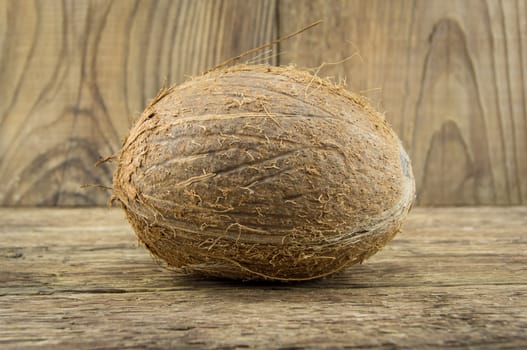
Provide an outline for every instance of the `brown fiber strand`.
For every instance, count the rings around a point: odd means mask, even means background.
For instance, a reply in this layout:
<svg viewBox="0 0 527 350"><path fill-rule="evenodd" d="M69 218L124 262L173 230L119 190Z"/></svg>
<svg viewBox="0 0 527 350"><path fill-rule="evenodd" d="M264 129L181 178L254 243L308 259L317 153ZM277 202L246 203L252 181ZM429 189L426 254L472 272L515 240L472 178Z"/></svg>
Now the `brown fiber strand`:
<svg viewBox="0 0 527 350"><path fill-rule="evenodd" d="M249 50L237 56L233 57L206 71L205 74L212 71L219 69L226 66L263 49L270 47L273 45L280 43L302 33L322 23L322 19L315 22L293 33L289 34L265 44L255 48Z"/></svg>
<svg viewBox="0 0 527 350"><path fill-rule="evenodd" d="M101 184L84 184L79 187L84 188L96 188L108 190L113 190L113 187L106 186Z"/></svg>
<svg viewBox="0 0 527 350"><path fill-rule="evenodd" d="M114 155L99 159L95 164L95 167L97 167L105 163L115 160L117 157Z"/></svg>

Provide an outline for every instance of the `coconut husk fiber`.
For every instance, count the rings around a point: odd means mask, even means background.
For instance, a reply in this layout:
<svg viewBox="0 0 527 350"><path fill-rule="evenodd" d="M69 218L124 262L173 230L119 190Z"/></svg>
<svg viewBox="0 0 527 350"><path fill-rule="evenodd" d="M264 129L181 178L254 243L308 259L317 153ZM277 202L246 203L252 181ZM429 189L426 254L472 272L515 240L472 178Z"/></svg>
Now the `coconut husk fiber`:
<svg viewBox="0 0 527 350"><path fill-rule="evenodd" d="M328 81L293 67L276 67L264 65L236 65L228 68L219 68L174 87L162 89L142 114L127 136L118 157L113 183L115 198L120 201L139 239L151 253L171 266L189 273L236 279L255 279L289 281L314 279L332 274L369 257L380 249L397 234L415 196L415 186L409 159L398 138L380 113L376 112L364 99Z"/></svg>

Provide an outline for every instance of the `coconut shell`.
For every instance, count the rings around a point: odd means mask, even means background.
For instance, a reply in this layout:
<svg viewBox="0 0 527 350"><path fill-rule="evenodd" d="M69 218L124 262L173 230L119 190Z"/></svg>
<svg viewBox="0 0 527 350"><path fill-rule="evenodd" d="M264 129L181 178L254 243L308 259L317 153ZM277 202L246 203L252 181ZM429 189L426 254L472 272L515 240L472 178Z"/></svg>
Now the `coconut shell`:
<svg viewBox="0 0 527 350"><path fill-rule="evenodd" d="M177 86L160 91L129 132L120 152L113 182L114 195L121 203L139 239L154 255L169 265L190 273L235 279L308 280L332 274L367 258L379 250L400 231L401 224L415 198L415 185L409 159L399 140L382 115L369 106L365 100L328 81L292 67L239 65L212 71Z"/></svg>

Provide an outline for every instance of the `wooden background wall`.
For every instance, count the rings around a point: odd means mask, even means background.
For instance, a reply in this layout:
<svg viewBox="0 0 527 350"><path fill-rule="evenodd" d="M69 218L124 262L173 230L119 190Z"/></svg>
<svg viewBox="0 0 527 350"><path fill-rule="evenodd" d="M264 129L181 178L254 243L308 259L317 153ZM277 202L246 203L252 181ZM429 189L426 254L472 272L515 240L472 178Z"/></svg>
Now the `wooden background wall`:
<svg viewBox="0 0 527 350"><path fill-rule="evenodd" d="M347 59L338 64L324 66L318 75L346 79L350 89L367 95L374 105L383 110L412 157L418 188L418 205L514 205L527 203L527 2L523 0L385 0L317 1L305 0L251 1L241 0L209 1L49 0L0 0L0 206L106 205L108 191L79 188L84 183L111 184L112 164L96 168L94 164L99 158L116 152L133 119L156 93L165 77L172 83L181 83L188 75L195 75L226 59L321 19L323 24L276 47L270 56L257 57L258 62L314 67Z"/></svg>

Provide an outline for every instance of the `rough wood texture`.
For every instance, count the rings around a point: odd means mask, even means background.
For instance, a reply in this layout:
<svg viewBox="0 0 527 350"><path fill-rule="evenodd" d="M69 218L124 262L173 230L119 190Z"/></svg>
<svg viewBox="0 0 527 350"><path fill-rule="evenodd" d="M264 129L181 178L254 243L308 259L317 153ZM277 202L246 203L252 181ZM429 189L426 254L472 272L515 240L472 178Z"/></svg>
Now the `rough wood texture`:
<svg viewBox="0 0 527 350"><path fill-rule="evenodd" d="M309 21L320 18L324 21L321 27L303 36L281 44L280 64L294 62L300 66L317 67L323 62L336 62L353 56L345 62L321 68L319 75L346 79L351 90L362 91L382 110L386 111L387 117L401 137L413 161L418 190L418 205L514 204L527 203L527 22L527 2L519 0L504 1L458 0L376 1L365 0L339 1L284 0L279 2L280 32L289 32Z"/></svg>
<svg viewBox="0 0 527 350"><path fill-rule="evenodd" d="M105 205L108 195L102 191L81 189L80 184L93 183L111 185L111 168L108 164L96 169L93 164L101 157L115 154L134 117L138 115L160 88L164 79L172 83L184 81L186 76L199 74L225 59L275 39L275 1L269 1L105 1L55 1L1 0L0 6L0 205ZM259 58L261 62L276 63L274 58Z"/></svg>
<svg viewBox="0 0 527 350"><path fill-rule="evenodd" d="M234 348L251 347L292 349L325 347L344 348L443 348L518 349L527 347L527 242L526 237L527 207L510 208L418 209L413 211L403 233L383 251L365 263L331 279L299 284L241 284L192 278L159 268L144 249L138 246L120 210L90 209L48 210L0 209L0 345L3 349L62 348Z"/></svg>
<svg viewBox="0 0 527 350"><path fill-rule="evenodd" d="M312 67L353 57L344 62L323 67L317 74L346 80L351 89L364 92L383 111L403 140L413 160L418 190L418 205L527 204L527 19L527 2L520 0L393 0L308 0L252 1L234 0L212 1L129 1L125 0L57 1L1 0L0 5L0 205L104 205L108 195L103 191L79 189L84 182L110 185L112 166L92 167L96 159L116 152L133 119L156 93L165 77L171 82L181 82L185 76L197 74L223 60L321 19L322 25L282 44L271 58L264 52L258 61Z"/></svg>

